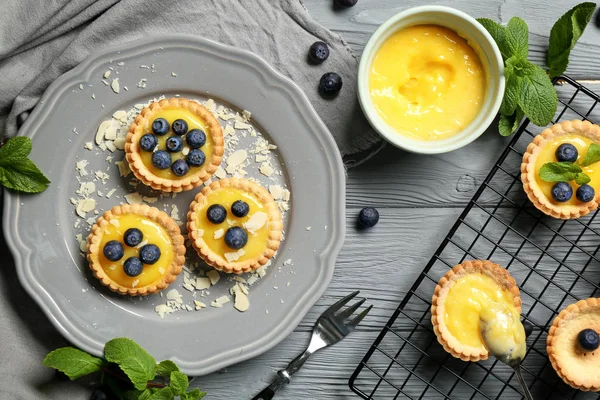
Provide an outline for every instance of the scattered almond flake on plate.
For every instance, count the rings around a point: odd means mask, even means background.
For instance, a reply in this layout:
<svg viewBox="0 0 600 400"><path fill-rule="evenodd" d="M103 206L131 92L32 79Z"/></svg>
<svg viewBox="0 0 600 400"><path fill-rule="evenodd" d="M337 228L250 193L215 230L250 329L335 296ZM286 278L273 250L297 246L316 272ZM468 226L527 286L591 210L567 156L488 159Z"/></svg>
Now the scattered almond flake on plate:
<svg viewBox="0 0 600 400"><path fill-rule="evenodd" d="M242 113L242 118L247 121L250 120L251 116L251 112L247 110L243 110Z"/></svg>
<svg viewBox="0 0 600 400"><path fill-rule="evenodd" d="M171 76L173 77L177 77L177 74L175 72L171 72Z"/></svg>
<svg viewBox="0 0 600 400"><path fill-rule="evenodd" d="M146 88L147 84L147 79L142 78L137 84L136 86L139 88L143 89Z"/></svg>
<svg viewBox="0 0 600 400"><path fill-rule="evenodd" d="M79 174L79 176L86 176L89 174L88 173L85 168L89 165L89 162L88 161L84 159L85 160L81 160L76 163L76 170Z"/></svg>
<svg viewBox="0 0 600 400"><path fill-rule="evenodd" d="M93 142L86 142L84 146L84 148L91 151L92 149L93 151Z"/></svg>
<svg viewBox="0 0 600 400"><path fill-rule="evenodd" d="M95 199L91 199L87 198L88 199L83 199L79 201L78 201L76 209L76 214L82 218L85 218L87 213L95 209L96 205Z"/></svg>
<svg viewBox="0 0 600 400"><path fill-rule="evenodd" d="M118 137L114 140L113 145L117 148L115 149L124 150L126 139L125 137Z"/></svg>
<svg viewBox="0 0 600 400"><path fill-rule="evenodd" d="M257 163L261 162L260 163L267 161L268 161L268 156L260 154L257 154L255 157L255 162Z"/></svg>
<svg viewBox="0 0 600 400"><path fill-rule="evenodd" d="M132 205L135 204L142 204L143 202L142 196L138 193L137 192L133 192L126 195L124 197L128 204Z"/></svg>
<svg viewBox="0 0 600 400"><path fill-rule="evenodd" d="M219 239L223 237L224 233L224 229L221 228L221 229L216 230L214 233L214 239Z"/></svg>
<svg viewBox="0 0 600 400"><path fill-rule="evenodd" d="M115 188L111 189L106 195L106 198L111 198L114 193L115 193L117 189Z"/></svg>
<svg viewBox="0 0 600 400"><path fill-rule="evenodd" d="M103 78L106 79L108 79L110 77L111 73L111 72L112 71L108 70L103 74Z"/></svg>
<svg viewBox="0 0 600 400"><path fill-rule="evenodd" d="M204 107L208 109L210 111L215 113L216 105L213 99L207 99L204 103Z"/></svg>
<svg viewBox="0 0 600 400"><path fill-rule="evenodd" d="M245 130L249 130L253 128L252 125L249 124L244 122L239 121L235 121L234 126L235 129Z"/></svg>
<svg viewBox="0 0 600 400"><path fill-rule="evenodd" d="M232 174L238 170L246 160L247 156L246 150L238 150L231 154L229 156L226 161L226 171L228 174Z"/></svg>
<svg viewBox="0 0 600 400"><path fill-rule="evenodd" d="M158 317L164 318L164 315L173 313L175 311L171 307L165 304L160 304L155 307L155 312L160 316Z"/></svg>
<svg viewBox="0 0 600 400"><path fill-rule="evenodd" d="M231 291L234 297L234 306L238 311L243 312L247 311L249 307L249 300L247 295L242 288L240 283L236 283L236 285L232 287Z"/></svg>
<svg viewBox="0 0 600 400"><path fill-rule="evenodd" d="M207 272L206 275L210 280L211 285L216 285L216 284L220 279L220 275L218 271L214 270L211 270Z"/></svg>
<svg viewBox="0 0 600 400"><path fill-rule="evenodd" d="M311 229L311 226L307 226L306 229L308 231L312 230Z"/></svg>
<svg viewBox="0 0 600 400"><path fill-rule="evenodd" d="M283 188L279 185L270 185L268 188L269 191L275 200L278 200L283 198Z"/></svg>
<svg viewBox="0 0 600 400"><path fill-rule="evenodd" d="M206 304L197 300L194 300L195 309L198 310L202 310L200 309L206 308Z"/></svg>
<svg viewBox="0 0 600 400"><path fill-rule="evenodd" d="M79 188L75 193L80 195L86 197L92 193L96 190L96 186L94 182L81 182Z"/></svg>
<svg viewBox="0 0 600 400"><path fill-rule="evenodd" d="M119 79L120 78L114 78L111 83L110 85L113 92L117 94L120 92Z"/></svg>
<svg viewBox="0 0 600 400"><path fill-rule="evenodd" d="M224 295L212 301L210 305L212 306L210 307L220 308L225 304L229 303L230 302L230 298L227 296Z"/></svg>
<svg viewBox="0 0 600 400"><path fill-rule="evenodd" d="M116 148L112 141L106 141L105 144L108 149L112 152L115 152L116 150Z"/></svg>
<svg viewBox="0 0 600 400"><path fill-rule="evenodd" d="M209 289L211 285L211 279L206 277L196 277L195 283L194 285L197 290L200 290Z"/></svg>
<svg viewBox="0 0 600 400"><path fill-rule="evenodd" d="M222 179L223 179L226 177L226 173L224 169L220 166L219 166L215 172L214 174L217 178Z"/></svg>
<svg viewBox="0 0 600 400"><path fill-rule="evenodd" d="M125 160L121 160L123 161L118 161L114 163L118 166L120 175L122 177L127 177L131 172L130 168L129 167L129 163Z"/></svg>
<svg viewBox="0 0 600 400"><path fill-rule="evenodd" d="M149 204L153 204L157 202L158 201L158 197L154 197L142 196L142 200L147 203Z"/></svg>
<svg viewBox="0 0 600 400"><path fill-rule="evenodd" d="M260 211L258 211L253 214L250 217L245 223L243 223L244 228L253 233L254 233L260 229L266 224L268 217L267 213Z"/></svg>
<svg viewBox="0 0 600 400"><path fill-rule="evenodd" d="M275 171L274 170L272 166L267 162L263 162L259 168L259 172L264 175L268 177L272 176Z"/></svg>
<svg viewBox="0 0 600 400"><path fill-rule="evenodd" d="M232 135L235 134L235 130L233 126L229 125L226 125L223 131L224 136Z"/></svg>

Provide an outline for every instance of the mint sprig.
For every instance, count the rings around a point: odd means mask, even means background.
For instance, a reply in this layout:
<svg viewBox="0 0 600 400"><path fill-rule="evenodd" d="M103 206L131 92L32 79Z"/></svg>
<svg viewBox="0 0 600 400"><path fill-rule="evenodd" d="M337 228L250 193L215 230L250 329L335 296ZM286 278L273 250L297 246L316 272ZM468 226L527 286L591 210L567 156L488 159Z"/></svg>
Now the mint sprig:
<svg viewBox="0 0 600 400"><path fill-rule="evenodd" d="M490 34L498 46L505 64L505 76L506 80L505 91L500 111L499 130L501 135L509 136L516 130L522 118L526 115L535 125L544 126L551 122L556 112L558 104L557 94L550 78L562 74L566 69L570 52L582 34L590 19L595 7L595 3L583 3L576 6L565 14L556 22L551 31L546 63L549 70L548 73L541 67L528 61L528 27L525 21L517 17L511 18L505 27L487 18L479 18L478 20Z"/></svg>
<svg viewBox="0 0 600 400"><path fill-rule="evenodd" d="M9 139L0 149L0 185L12 190L30 193L38 193L44 191L48 186L50 182L32 161L28 157L32 148L31 140L28 137L19 136Z"/></svg>
<svg viewBox="0 0 600 400"><path fill-rule="evenodd" d="M587 184L592 180L588 175L584 173L581 167L585 167L600 161L600 145L593 143L591 143L587 150L586 154L580 164L571 162L552 162L546 163L540 168L539 175L541 179L547 182L564 182L575 181L577 185Z"/></svg>
<svg viewBox="0 0 600 400"><path fill-rule="evenodd" d="M94 373L100 373L100 380L105 390L109 390L120 400L173 400L177 397L182 400L200 400L207 394L196 388L189 390L189 381L187 376L180 371L178 366L172 361L166 360L157 364L154 358L133 340L126 338L117 338L105 343L104 359L93 356L81 350L71 347L60 348L49 353L43 361L43 365L60 371L73 380Z"/></svg>
<svg viewBox="0 0 600 400"><path fill-rule="evenodd" d="M592 143L589 147L584 158L581 163L582 166L588 166L596 162L600 161L600 145L598 145L594 143Z"/></svg>

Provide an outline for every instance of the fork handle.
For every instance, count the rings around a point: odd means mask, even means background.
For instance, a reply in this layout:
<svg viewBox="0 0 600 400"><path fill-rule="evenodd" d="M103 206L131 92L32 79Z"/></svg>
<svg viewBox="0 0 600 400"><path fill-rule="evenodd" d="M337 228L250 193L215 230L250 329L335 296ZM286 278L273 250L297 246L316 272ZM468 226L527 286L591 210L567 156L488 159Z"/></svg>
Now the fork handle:
<svg viewBox="0 0 600 400"><path fill-rule="evenodd" d="M285 385L290 382L291 376L295 374L312 354L312 351L307 350L295 359L289 363L286 368L277 372L277 378L266 388L251 400L271 400L275 396L275 392Z"/></svg>

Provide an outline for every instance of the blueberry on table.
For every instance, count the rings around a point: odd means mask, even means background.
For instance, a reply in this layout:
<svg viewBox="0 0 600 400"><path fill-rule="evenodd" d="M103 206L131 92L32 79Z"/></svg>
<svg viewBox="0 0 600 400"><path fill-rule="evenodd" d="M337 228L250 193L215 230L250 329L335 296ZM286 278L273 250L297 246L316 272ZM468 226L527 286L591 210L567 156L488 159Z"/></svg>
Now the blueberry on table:
<svg viewBox="0 0 600 400"><path fill-rule="evenodd" d="M592 351L597 350L600 344L599 341L599 336L597 332L591 329L584 329L579 333L577 337L579 345L583 350L588 351Z"/></svg>
<svg viewBox="0 0 600 400"><path fill-rule="evenodd" d="M350 7L354 6L357 2L359 0L335 0L335 2L338 6L345 7Z"/></svg>
<svg viewBox="0 0 600 400"><path fill-rule="evenodd" d="M168 169L171 165L171 156L167 151L163 150L159 150L159 151L154 152L152 156L152 162L155 167L159 169Z"/></svg>
<svg viewBox="0 0 600 400"><path fill-rule="evenodd" d="M232 204L231 209L232 213L237 217L245 217L249 212L249 206L246 202L239 200L237 200Z"/></svg>
<svg viewBox="0 0 600 400"><path fill-rule="evenodd" d="M314 63L319 64L323 62L328 58L329 54L329 49L326 43L321 41L317 41L310 46L309 51L309 56L310 60Z"/></svg>
<svg viewBox="0 0 600 400"><path fill-rule="evenodd" d="M140 139L139 144L141 148L145 151L150 152L154 150L158 144L158 140L155 135L151 134L144 134Z"/></svg>
<svg viewBox="0 0 600 400"><path fill-rule="evenodd" d="M595 196L595 191L593 187L587 184L582 184L576 191L576 197L579 201L584 202L589 202L593 200Z"/></svg>
<svg viewBox="0 0 600 400"><path fill-rule="evenodd" d="M187 133L186 138L187 143L189 147L193 149L197 149L201 147L205 144L206 140L206 136L204 132L199 129L192 129Z"/></svg>
<svg viewBox="0 0 600 400"><path fill-rule="evenodd" d="M184 145L183 140L181 137L175 136L171 136L173 137L169 137L166 141L166 145L167 151L172 152L178 152L182 150Z"/></svg>
<svg viewBox="0 0 600 400"><path fill-rule="evenodd" d="M319 90L322 95L327 96L331 96L335 95L339 92L342 87L343 82L341 76L334 72L328 72L323 75L320 80L319 86Z"/></svg>
<svg viewBox="0 0 600 400"><path fill-rule="evenodd" d="M123 246L119 241L115 240L111 240L105 244L103 251L104 256L109 260L114 262L120 260L124 255L124 250Z"/></svg>
<svg viewBox="0 0 600 400"><path fill-rule="evenodd" d="M140 250L139 255L142 263L147 264L153 264L157 262L161 255L159 247L153 244L148 244L143 246Z"/></svg>
<svg viewBox="0 0 600 400"><path fill-rule="evenodd" d="M189 172L189 167L185 159L179 159L174 162L171 167L172 172L177 176L183 176Z"/></svg>
<svg viewBox="0 0 600 400"><path fill-rule="evenodd" d="M522 325L523 325L526 337L528 337L532 334L534 326L528 321L524 320L523 322L522 320Z"/></svg>
<svg viewBox="0 0 600 400"><path fill-rule="evenodd" d="M134 247L141 243L143 238L143 234L139 229L135 228L130 228L125 231L124 236L124 241L127 246Z"/></svg>
<svg viewBox="0 0 600 400"><path fill-rule="evenodd" d="M143 269L143 265L141 260L137 257L131 257L126 260L125 261L123 265L123 269L126 275L133 277L137 276L141 273Z"/></svg>
<svg viewBox="0 0 600 400"><path fill-rule="evenodd" d="M564 143L557 147L555 154L557 161L562 162L575 162L578 157L578 152L577 148L573 145L568 143Z"/></svg>
<svg viewBox="0 0 600 400"><path fill-rule="evenodd" d="M203 150L196 149L194 149L190 151L186 157L186 162L187 160L188 165L196 167L201 166L203 165L206 159L205 153L201 151Z"/></svg>
<svg viewBox="0 0 600 400"><path fill-rule="evenodd" d="M246 245L248 240L248 236L245 230L240 227L236 226L229 228L225 234L225 238L224 238L226 245L232 249L237 250L241 249Z"/></svg>
<svg viewBox="0 0 600 400"><path fill-rule="evenodd" d="M152 131L157 135L161 136L166 134L169 130L169 126L168 121L162 118L158 118L153 121L152 126Z"/></svg>
<svg viewBox="0 0 600 400"><path fill-rule="evenodd" d="M178 119L174 121L172 125L172 129L175 134L179 136L186 134L188 130L188 126L186 121L182 119Z"/></svg>
<svg viewBox="0 0 600 400"><path fill-rule="evenodd" d="M207 217L210 222L215 224L219 224L226 220L227 212L226 210L223 206L218 204L215 204L208 207L207 212Z"/></svg>
<svg viewBox="0 0 600 400"><path fill-rule="evenodd" d="M556 182L552 187L551 192L552 196L556 201L561 202L565 202L571 199L573 192L572 187L566 182Z"/></svg>
<svg viewBox="0 0 600 400"><path fill-rule="evenodd" d="M365 207L359 212L358 221L358 225L363 228L369 228L374 226L378 223L379 219L379 215L378 210L373 207Z"/></svg>

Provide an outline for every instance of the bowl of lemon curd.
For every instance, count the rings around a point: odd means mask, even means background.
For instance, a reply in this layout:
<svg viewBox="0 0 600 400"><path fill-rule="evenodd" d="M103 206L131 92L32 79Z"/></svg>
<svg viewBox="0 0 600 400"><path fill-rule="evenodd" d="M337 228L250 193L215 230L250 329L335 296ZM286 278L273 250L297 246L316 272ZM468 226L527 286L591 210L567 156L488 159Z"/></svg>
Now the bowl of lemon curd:
<svg viewBox="0 0 600 400"><path fill-rule="evenodd" d="M403 11L386 21L377 29L368 42L361 58L358 76L358 96L363 111L371 124L380 135L397 147L413 152L427 154L445 153L467 145L481 135L493 121L500 107L505 85L503 61L497 45L482 25L465 13L448 7L438 6L420 6Z"/></svg>

